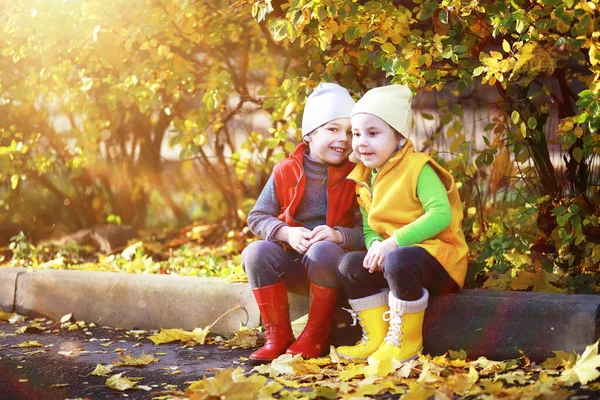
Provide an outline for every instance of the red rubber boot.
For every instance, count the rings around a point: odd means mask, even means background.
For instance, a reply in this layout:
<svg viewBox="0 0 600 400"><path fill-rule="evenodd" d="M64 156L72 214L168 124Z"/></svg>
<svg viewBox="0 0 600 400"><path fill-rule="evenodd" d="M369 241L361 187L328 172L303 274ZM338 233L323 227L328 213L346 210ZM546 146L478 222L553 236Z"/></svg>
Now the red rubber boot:
<svg viewBox="0 0 600 400"><path fill-rule="evenodd" d="M329 288L323 287L311 282L310 287L310 300L308 321L306 327L296 341L287 349L286 353L291 354L300 354L305 358L316 358L328 353L329 349L331 328L333 313L337 298L338 292L338 288Z"/></svg>
<svg viewBox="0 0 600 400"><path fill-rule="evenodd" d="M295 340L292 332L289 315L289 307L285 282L283 281L272 285L253 289L253 293L257 302L266 333L266 341L264 346L250 355L249 359L252 364L259 364L269 362L285 352L286 348Z"/></svg>

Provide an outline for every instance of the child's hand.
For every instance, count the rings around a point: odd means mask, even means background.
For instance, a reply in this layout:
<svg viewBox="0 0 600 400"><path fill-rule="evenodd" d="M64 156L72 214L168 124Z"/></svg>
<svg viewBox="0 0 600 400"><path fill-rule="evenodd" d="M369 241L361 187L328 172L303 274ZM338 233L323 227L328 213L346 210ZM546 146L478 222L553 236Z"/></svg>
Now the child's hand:
<svg viewBox="0 0 600 400"><path fill-rule="evenodd" d="M303 227L289 227L287 231L287 243L296 251L300 254L305 254L308 250L310 246L311 230Z"/></svg>
<svg viewBox="0 0 600 400"><path fill-rule="evenodd" d="M392 250L398 246L396 241L393 236L381 242L379 241L374 241L369 249L366 257L363 262L363 267L371 273L382 270L382 265L385 260L387 256Z"/></svg>
<svg viewBox="0 0 600 400"><path fill-rule="evenodd" d="M338 244L342 243L343 239L340 232L326 225L319 225L312 230L310 241L310 245L320 241L324 241L326 240L331 241Z"/></svg>

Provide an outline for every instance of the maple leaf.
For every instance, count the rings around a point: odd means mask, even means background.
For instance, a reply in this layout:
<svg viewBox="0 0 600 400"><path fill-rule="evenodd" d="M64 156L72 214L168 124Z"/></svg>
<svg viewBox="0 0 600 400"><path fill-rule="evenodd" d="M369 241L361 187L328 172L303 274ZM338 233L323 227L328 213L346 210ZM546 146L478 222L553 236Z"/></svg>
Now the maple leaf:
<svg viewBox="0 0 600 400"><path fill-rule="evenodd" d="M8 313L2 312L0 309L0 320L4 320L9 322L10 324L14 324L22 322L25 320L25 317L15 313Z"/></svg>
<svg viewBox="0 0 600 400"><path fill-rule="evenodd" d="M508 275L504 274L498 274L497 278L492 275L485 281L482 287L483 289L496 290L506 290L508 284L510 283L511 279Z"/></svg>
<svg viewBox="0 0 600 400"><path fill-rule="evenodd" d="M402 400L420 400L427 399L431 396L435 394L435 390L433 390L425 386L421 383L417 382L411 382L409 385L408 392L402 396Z"/></svg>
<svg viewBox="0 0 600 400"><path fill-rule="evenodd" d="M531 287L535 285L538 278L537 274L525 271L521 271L516 279L512 281L509 285L510 289L515 290L526 290Z"/></svg>
<svg viewBox="0 0 600 400"><path fill-rule="evenodd" d="M544 270L541 267L537 269L536 276L536 280L534 285L532 291L536 292L557 293L564 293L568 292L566 288L559 288L551 284L556 282L560 279L561 275L551 273Z"/></svg>
<svg viewBox="0 0 600 400"><path fill-rule="evenodd" d="M245 377L240 367L233 371L230 369L217 372L214 377L206 377L199 381L193 382L186 390L186 394L190 400L197 400L210 398L241 399L267 398L264 396L273 395L273 390L279 387L272 385L266 385L267 378L256 375ZM261 398L261 390L264 394Z"/></svg>
<svg viewBox="0 0 600 400"><path fill-rule="evenodd" d="M123 373L113 375L108 378L106 382L106 386L112 389L123 391L134 388L134 386L138 383L131 380L126 377L122 377Z"/></svg>
<svg viewBox="0 0 600 400"><path fill-rule="evenodd" d="M204 329L197 328L190 332L182 329L161 329L160 333L146 337L156 345L176 341L180 341L188 345L204 344L208 331L208 327Z"/></svg>
<svg viewBox="0 0 600 400"><path fill-rule="evenodd" d="M526 376L524 372L520 371L516 371L514 372L505 374L497 375L494 379L494 381L498 380L502 380L506 382L507 384L512 385L516 383L519 384L525 384L529 382L530 381L530 377Z"/></svg>
<svg viewBox="0 0 600 400"><path fill-rule="evenodd" d="M391 358L386 358L380 361L369 365L364 368L364 373L366 377L376 376L381 377L385 377L389 375L394 372L398 368L402 365L399 364L393 365Z"/></svg>
<svg viewBox="0 0 600 400"><path fill-rule="evenodd" d="M382 380L375 376L373 377L367 378L357 383L357 387L355 393L356 396L373 396L385 393L397 394L405 392L405 389L397 386L392 380L388 379Z"/></svg>
<svg viewBox="0 0 600 400"><path fill-rule="evenodd" d="M45 327L38 322L33 322L29 324L16 329L15 332L18 334L22 334L26 332L28 330L36 329L37 330L42 331L46 330L46 327Z"/></svg>
<svg viewBox="0 0 600 400"><path fill-rule="evenodd" d="M419 383L428 383L435 382L440 380L440 373L443 369L441 367L433 363L430 360L426 359L422 361L422 371L417 381Z"/></svg>
<svg viewBox="0 0 600 400"><path fill-rule="evenodd" d="M120 361L112 363L116 366L124 366L122 365L131 366L146 366L152 362L156 362L160 361L151 354L147 354L144 351L137 359L130 354L125 355L120 353Z"/></svg>
<svg viewBox="0 0 600 400"><path fill-rule="evenodd" d="M13 314L11 313L6 313L0 310L0 320L8 321L9 319Z"/></svg>
<svg viewBox="0 0 600 400"><path fill-rule="evenodd" d="M179 340L187 345L193 346L196 344L204 344L207 336L210 330L218 321L229 313L238 309L243 308L239 305L232 308L221 315L212 323L204 328L196 328L191 332L180 329L166 329L162 328L160 334L148 336L148 339L152 340L155 345Z"/></svg>
<svg viewBox="0 0 600 400"><path fill-rule="evenodd" d="M600 376L600 371L596 368L600 368L600 356L598 353L598 346L600 340L586 347L586 349L581 356L578 356L573 368L565 369L558 380L565 383L568 385L572 385L579 382L584 385L595 380Z"/></svg>
<svg viewBox="0 0 600 400"><path fill-rule="evenodd" d="M283 386L284 386L288 388L297 388L295 389L302 387L302 385L296 380L291 380L280 377L276 377L275 380Z"/></svg>
<svg viewBox="0 0 600 400"><path fill-rule="evenodd" d="M413 360L406 362L402 363L402 365L396 372L395 376L401 377L404 378L408 378L414 369L416 369L418 362L417 360Z"/></svg>
<svg viewBox="0 0 600 400"><path fill-rule="evenodd" d="M314 389L313 393L315 394L316 398L320 399L324 398L327 399L336 399L337 397L338 391L334 388L332 388L324 386L316 386Z"/></svg>
<svg viewBox="0 0 600 400"><path fill-rule="evenodd" d="M493 396L499 397L504 391L504 385L502 381L495 382L489 379L484 379L479 382L482 387L477 386L472 389L469 394L474 395L482 393ZM491 397L494 398L496 397Z"/></svg>
<svg viewBox="0 0 600 400"><path fill-rule="evenodd" d="M23 342L21 343L16 346L16 347L23 348L38 347L42 347L43 345L39 343L40 342L33 340L35 341Z"/></svg>
<svg viewBox="0 0 600 400"><path fill-rule="evenodd" d="M364 364L358 365L350 364L342 371L341 371L339 376L342 381L347 381L357 376L364 375L365 375L365 366Z"/></svg>
<svg viewBox="0 0 600 400"><path fill-rule="evenodd" d="M449 357L450 359L455 360L466 360L467 356L467 354L465 350L461 349L459 351L455 351L451 350L448 351Z"/></svg>
<svg viewBox="0 0 600 400"><path fill-rule="evenodd" d="M569 353L562 351L553 351L556 357L549 358L542 363L543 368L548 369L556 369L561 366L566 369L572 368L575 363L577 359L577 353L573 352Z"/></svg>
<svg viewBox="0 0 600 400"><path fill-rule="evenodd" d="M270 377L275 377L280 375L293 374L299 375L302 374L314 374L320 372L320 368L316 365L308 362L302 359L301 355L282 354L282 355L272 361L271 364L257 366L252 369L260 373L269 374Z"/></svg>
<svg viewBox="0 0 600 400"><path fill-rule="evenodd" d="M480 357L471 363L476 367L480 367L482 369L480 373L483 374L497 373L516 368L517 364L515 360L510 360L505 362L501 362L489 360L484 357Z"/></svg>
<svg viewBox="0 0 600 400"><path fill-rule="evenodd" d="M231 347L235 347L244 348L244 349L257 347L263 345L266 337L265 333L261 332L257 329L253 328L249 328L242 326L240 329L234 332L234 337L226 342L224 346Z"/></svg>
<svg viewBox="0 0 600 400"><path fill-rule="evenodd" d="M448 383L451 388L457 393L466 395L473 386L477 381L479 379L479 375L474 367L471 364L468 374L459 374L451 375L448 379Z"/></svg>
<svg viewBox="0 0 600 400"><path fill-rule="evenodd" d="M113 365L109 364L109 365L104 366L100 364L97 364L96 368L92 371L91 375L98 376L105 376L112 372Z"/></svg>

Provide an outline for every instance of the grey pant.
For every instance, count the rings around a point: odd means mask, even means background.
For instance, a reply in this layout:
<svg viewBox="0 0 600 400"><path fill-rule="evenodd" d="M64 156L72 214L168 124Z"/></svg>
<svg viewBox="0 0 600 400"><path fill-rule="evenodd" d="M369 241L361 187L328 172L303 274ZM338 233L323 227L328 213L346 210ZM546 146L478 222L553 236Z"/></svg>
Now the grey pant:
<svg viewBox="0 0 600 400"><path fill-rule="evenodd" d="M306 254L301 255L289 246L285 249L277 243L261 240L252 243L245 248L242 253L242 264L252 288L262 287L274 284L284 280L288 291L301 294L308 293L311 281L320 286L331 288L339 288L336 271L339 263L346 252L338 245L329 241L318 242L312 245Z"/></svg>
<svg viewBox="0 0 600 400"><path fill-rule="evenodd" d="M417 246L397 247L389 253L382 266L383 272L378 271L370 273L362 265L367 252L363 251L350 252L343 258L338 271L338 278L349 298L354 299L362 298L378 293L381 288L389 287L395 297L399 299L410 301L418 300L422 295L422 288L428 289L430 295L434 296L457 292L460 288L457 284L448 274L441 264L426 250Z"/></svg>

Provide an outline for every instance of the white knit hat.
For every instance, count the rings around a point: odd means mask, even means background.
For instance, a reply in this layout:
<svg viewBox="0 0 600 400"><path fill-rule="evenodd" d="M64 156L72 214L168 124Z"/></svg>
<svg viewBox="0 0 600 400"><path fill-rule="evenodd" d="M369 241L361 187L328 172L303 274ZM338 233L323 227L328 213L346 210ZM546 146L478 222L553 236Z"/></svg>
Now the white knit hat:
<svg viewBox="0 0 600 400"><path fill-rule="evenodd" d="M353 107L356 103L350 95L347 89L334 83L320 83L307 98L303 114L302 123L302 136L310 133L317 128L335 119L344 117L349 118Z"/></svg>
<svg viewBox="0 0 600 400"><path fill-rule="evenodd" d="M352 110L351 116L361 113L371 114L380 118L404 136L408 137L412 123L412 115L411 108L412 92L408 87L401 85L392 85L374 88L366 92L360 100L356 104Z"/></svg>

